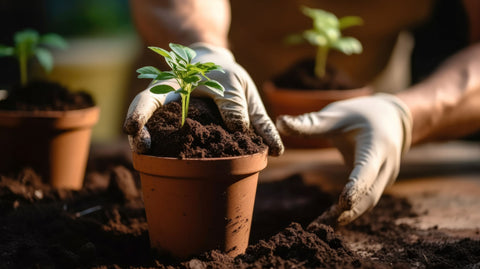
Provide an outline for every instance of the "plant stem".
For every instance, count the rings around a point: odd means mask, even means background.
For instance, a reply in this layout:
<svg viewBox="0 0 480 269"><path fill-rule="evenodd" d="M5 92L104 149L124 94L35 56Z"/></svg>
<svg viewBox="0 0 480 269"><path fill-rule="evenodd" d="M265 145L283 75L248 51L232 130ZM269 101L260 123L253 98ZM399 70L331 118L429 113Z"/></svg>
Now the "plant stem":
<svg viewBox="0 0 480 269"><path fill-rule="evenodd" d="M185 120L187 112L186 111L185 105L186 101L185 98L186 100L186 96L185 94L181 94L182 102L182 114L181 123L181 127L183 127Z"/></svg>
<svg viewBox="0 0 480 269"><path fill-rule="evenodd" d="M182 102L182 112L181 127L183 127L184 126L185 120L188 114L189 102L191 89L191 85L187 83L186 83L182 85L182 88L188 93L183 93L181 94Z"/></svg>
<svg viewBox="0 0 480 269"><path fill-rule="evenodd" d="M25 53L20 53L20 55L18 56L20 72L21 85L24 86L26 85L28 80L27 73L27 62L28 60Z"/></svg>
<svg viewBox="0 0 480 269"><path fill-rule="evenodd" d="M190 94L190 90L191 86L189 84L188 94L186 96L185 112L186 110L185 115L185 119L188 115L189 106Z"/></svg>
<svg viewBox="0 0 480 269"><path fill-rule="evenodd" d="M329 51L328 47L324 46L318 46L315 63L315 67L314 72L317 78L322 78L325 76L326 72L326 68L327 56Z"/></svg>

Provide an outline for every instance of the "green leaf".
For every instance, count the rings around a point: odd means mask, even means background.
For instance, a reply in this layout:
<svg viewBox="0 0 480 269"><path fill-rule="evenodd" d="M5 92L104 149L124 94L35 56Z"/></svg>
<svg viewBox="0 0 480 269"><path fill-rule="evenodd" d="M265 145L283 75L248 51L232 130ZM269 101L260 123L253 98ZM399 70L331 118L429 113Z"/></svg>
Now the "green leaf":
<svg viewBox="0 0 480 269"><path fill-rule="evenodd" d="M326 36L318 33L317 31L311 30L307 30L303 32L303 37L311 44L315 46L327 46L328 44L328 40Z"/></svg>
<svg viewBox="0 0 480 269"><path fill-rule="evenodd" d="M221 66L215 64L211 62L206 62L208 63L204 63L200 66L202 66L202 70L203 69L207 72L218 70L219 71L224 72L224 71Z"/></svg>
<svg viewBox="0 0 480 269"><path fill-rule="evenodd" d="M153 51L162 56L166 58L171 59L171 57L168 51L165 50L161 48L153 46L149 46L148 48Z"/></svg>
<svg viewBox="0 0 480 269"><path fill-rule="evenodd" d="M1 45L0 46L0 57L10 56L14 56L15 52L14 48L12 47Z"/></svg>
<svg viewBox="0 0 480 269"><path fill-rule="evenodd" d="M338 40L334 43L332 44L332 48L334 48L348 55L354 54L358 54L362 52L363 48L360 42L356 39L352 37L343 37Z"/></svg>
<svg viewBox="0 0 480 269"><path fill-rule="evenodd" d="M31 29L27 29L16 33L15 32L14 39L16 45L23 44L32 47L32 45L36 45L38 43L39 37L38 32L34 30Z"/></svg>
<svg viewBox="0 0 480 269"><path fill-rule="evenodd" d="M339 19L339 28L342 30L353 26L362 25L363 23L363 19L357 16L346 16Z"/></svg>
<svg viewBox="0 0 480 269"><path fill-rule="evenodd" d="M339 39L341 37L341 33L340 33L339 29L335 28L328 28L324 31L326 38L327 36L328 42L328 43L332 43Z"/></svg>
<svg viewBox="0 0 480 269"><path fill-rule="evenodd" d="M53 47L53 48L66 49L68 46L67 42L59 35L58 34L50 33L51 34L46 34L40 37L39 43L43 45L45 45Z"/></svg>
<svg viewBox="0 0 480 269"><path fill-rule="evenodd" d="M178 44L172 43L169 44L169 45L173 52L186 62L186 63L190 63L192 54L194 56L195 56L195 52L189 48L186 47Z"/></svg>
<svg viewBox="0 0 480 269"><path fill-rule="evenodd" d="M192 84L197 84L201 79L201 77L197 75L191 75L193 76L189 76L182 79L187 83Z"/></svg>
<svg viewBox="0 0 480 269"><path fill-rule="evenodd" d="M202 85L204 85L214 92L220 95L220 96L224 96L224 92L225 90L223 86L218 82L214 80L210 80L199 83Z"/></svg>
<svg viewBox="0 0 480 269"><path fill-rule="evenodd" d="M41 48L36 48L35 53L36 56L40 64L45 70L48 74L53 68L53 58L51 54L48 50Z"/></svg>
<svg viewBox="0 0 480 269"><path fill-rule="evenodd" d="M143 78L154 79L162 72L156 68L152 66L146 66L136 70L137 74L138 72L139 74L138 78Z"/></svg>
<svg viewBox="0 0 480 269"><path fill-rule="evenodd" d="M179 88L179 89L175 91L177 93L182 95L186 95L190 94L190 93L182 88Z"/></svg>
<svg viewBox="0 0 480 269"><path fill-rule="evenodd" d="M173 73L169 71L164 71L166 72L162 72L154 79L157 80L161 81L163 80L172 79L176 77Z"/></svg>
<svg viewBox="0 0 480 269"><path fill-rule="evenodd" d="M306 15L312 18L312 19L314 23L314 28L319 29L334 28L338 28L338 26L339 22L337 17L332 13L319 9L315 9L304 6L301 6L301 11Z"/></svg>
<svg viewBox="0 0 480 269"><path fill-rule="evenodd" d="M155 94L163 94L174 91L176 90L172 87L168 85L162 84L158 85L157 85L151 88L150 87L150 92L154 93Z"/></svg>
<svg viewBox="0 0 480 269"><path fill-rule="evenodd" d="M196 53L195 51L188 47L184 47L185 51L187 55L187 59L189 63L196 57Z"/></svg>

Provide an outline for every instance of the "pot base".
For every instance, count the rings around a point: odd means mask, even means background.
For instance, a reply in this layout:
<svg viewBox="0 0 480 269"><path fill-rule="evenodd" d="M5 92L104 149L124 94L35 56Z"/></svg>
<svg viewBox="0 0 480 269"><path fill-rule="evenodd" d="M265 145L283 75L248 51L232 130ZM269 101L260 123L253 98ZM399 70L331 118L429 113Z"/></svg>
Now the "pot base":
<svg viewBox="0 0 480 269"><path fill-rule="evenodd" d="M176 259L183 260L193 255L214 249L218 249L233 257L244 252L248 245L252 217L259 171L266 167L268 149L263 152L245 156L222 158L196 159L187 159L163 158L133 153L134 168L140 172L143 195L148 223L151 246L157 251L168 254Z"/></svg>

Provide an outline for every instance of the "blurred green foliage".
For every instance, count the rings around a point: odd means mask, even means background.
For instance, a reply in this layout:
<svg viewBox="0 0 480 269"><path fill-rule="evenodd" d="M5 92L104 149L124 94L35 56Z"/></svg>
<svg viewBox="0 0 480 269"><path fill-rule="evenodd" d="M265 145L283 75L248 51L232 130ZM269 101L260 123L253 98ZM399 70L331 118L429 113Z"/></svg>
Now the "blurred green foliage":
<svg viewBox="0 0 480 269"><path fill-rule="evenodd" d="M65 36L93 35L118 34L133 31L133 26L131 20L128 0L45 0L46 4L47 20L47 27L49 30Z"/></svg>

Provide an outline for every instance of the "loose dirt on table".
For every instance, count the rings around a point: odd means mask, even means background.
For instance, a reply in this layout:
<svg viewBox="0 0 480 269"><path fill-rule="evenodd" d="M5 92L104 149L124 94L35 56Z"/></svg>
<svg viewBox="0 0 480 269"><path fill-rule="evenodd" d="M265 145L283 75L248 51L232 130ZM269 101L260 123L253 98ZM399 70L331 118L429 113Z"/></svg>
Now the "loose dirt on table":
<svg viewBox="0 0 480 269"><path fill-rule="evenodd" d="M113 157L104 159L93 159L89 166L84 189L80 191L64 191L52 189L39 178L34 171L26 168L20 172L0 176L0 268L233 268L477 268L480 261L480 242L467 238L454 238L437 229L418 230L405 225L395 225L396 218L414 215L408 201L390 196L384 195L376 207L348 226L337 229L321 224L312 225L309 229L304 228L335 200L332 195L312 186L305 185L301 176L296 175L277 182L259 184L252 226L251 242L245 254L232 258L219 251L214 250L182 262L175 262L165 257L155 256L150 250L147 226L137 174L126 159Z"/></svg>

